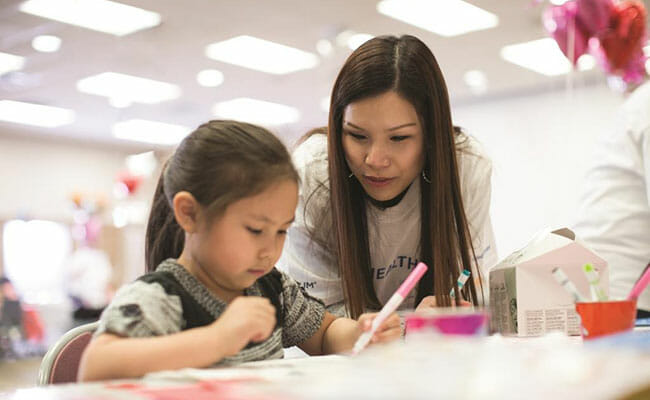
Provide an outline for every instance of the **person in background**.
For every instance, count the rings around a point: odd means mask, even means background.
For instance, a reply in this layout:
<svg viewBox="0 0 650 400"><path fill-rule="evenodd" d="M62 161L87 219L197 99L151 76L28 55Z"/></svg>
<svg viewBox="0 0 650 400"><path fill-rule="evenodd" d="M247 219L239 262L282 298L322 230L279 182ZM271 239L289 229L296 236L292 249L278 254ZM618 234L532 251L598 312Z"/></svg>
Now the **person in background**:
<svg viewBox="0 0 650 400"><path fill-rule="evenodd" d="M591 158L594 162L584 179L583 192L574 229L577 235L583 239L590 248L609 263L610 298L623 299L627 297L634 284L650 261L650 81L635 90L620 109L618 128L601 139L595 154ZM650 318L650 290L646 290L637 301L637 317L642 318Z"/></svg>
<svg viewBox="0 0 650 400"><path fill-rule="evenodd" d="M65 264L66 290L74 305L73 317L76 325L92 322L97 320L109 302L113 292L111 282L113 268L107 254L102 250L87 244L82 244L72 253Z"/></svg>
<svg viewBox="0 0 650 400"><path fill-rule="evenodd" d="M34 356L42 356L46 350L44 341L45 333L44 327L39 314L36 309L26 304L22 303L15 288L12 283L8 278L0 276L0 359L5 358L13 359Z"/></svg>
<svg viewBox="0 0 650 400"><path fill-rule="evenodd" d="M11 282L8 278L2 276L0 279L0 359L7 358L16 358L15 343L24 337L23 329L22 308L20 302Z"/></svg>

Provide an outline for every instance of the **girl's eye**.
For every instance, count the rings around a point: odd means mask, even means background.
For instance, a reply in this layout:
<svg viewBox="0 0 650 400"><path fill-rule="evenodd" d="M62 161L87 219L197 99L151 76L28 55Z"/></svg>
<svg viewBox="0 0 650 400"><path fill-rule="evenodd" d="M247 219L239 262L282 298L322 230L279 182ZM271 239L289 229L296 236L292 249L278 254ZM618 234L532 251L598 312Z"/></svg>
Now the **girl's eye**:
<svg viewBox="0 0 650 400"><path fill-rule="evenodd" d="M254 235L260 235L262 232L262 230L255 229L250 227L246 227L247 230Z"/></svg>
<svg viewBox="0 0 650 400"><path fill-rule="evenodd" d="M400 142L405 140L409 138L411 136L394 136L390 139L395 142Z"/></svg>
<svg viewBox="0 0 650 400"><path fill-rule="evenodd" d="M282 230L278 231L278 234L281 235L286 235L287 233L287 231L285 230Z"/></svg>

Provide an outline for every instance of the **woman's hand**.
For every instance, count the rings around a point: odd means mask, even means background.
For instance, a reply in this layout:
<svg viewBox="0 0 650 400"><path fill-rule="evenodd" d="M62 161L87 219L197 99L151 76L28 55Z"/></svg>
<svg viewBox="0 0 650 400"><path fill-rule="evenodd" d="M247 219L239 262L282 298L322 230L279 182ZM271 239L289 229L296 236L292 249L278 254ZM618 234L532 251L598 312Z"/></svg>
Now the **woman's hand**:
<svg viewBox="0 0 650 400"><path fill-rule="evenodd" d="M415 309L416 312L425 312L434 308L437 308L437 304L435 296L428 296L423 298L419 305ZM461 299L460 304L461 307L470 307L473 305L469 302ZM452 307L456 307L456 305L452 303Z"/></svg>

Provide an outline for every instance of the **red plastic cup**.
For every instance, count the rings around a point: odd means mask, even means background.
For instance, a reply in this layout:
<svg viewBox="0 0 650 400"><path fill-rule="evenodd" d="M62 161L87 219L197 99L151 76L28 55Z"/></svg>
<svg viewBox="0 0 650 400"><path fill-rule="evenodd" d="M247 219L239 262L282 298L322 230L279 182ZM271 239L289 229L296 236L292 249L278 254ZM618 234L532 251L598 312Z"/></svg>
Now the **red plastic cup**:
<svg viewBox="0 0 650 400"><path fill-rule="evenodd" d="M620 301L594 302L575 303L576 311L580 315L582 328L582 337L586 340L622 332L633 329L635 324L636 312L636 301L626 300Z"/></svg>

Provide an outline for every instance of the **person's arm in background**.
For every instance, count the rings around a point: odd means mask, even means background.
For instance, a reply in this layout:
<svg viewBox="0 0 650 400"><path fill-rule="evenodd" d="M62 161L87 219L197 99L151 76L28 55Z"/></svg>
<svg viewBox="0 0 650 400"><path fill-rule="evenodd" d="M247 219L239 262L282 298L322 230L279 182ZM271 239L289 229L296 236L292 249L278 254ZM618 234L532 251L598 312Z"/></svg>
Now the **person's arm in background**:
<svg viewBox="0 0 650 400"><path fill-rule="evenodd" d="M629 142L632 147L630 151L640 155L643 170L638 172L643 174L643 182L645 186L646 197L650 206L650 82L646 82L635 90L626 100L620 108L617 114L617 124L622 131L630 138Z"/></svg>

